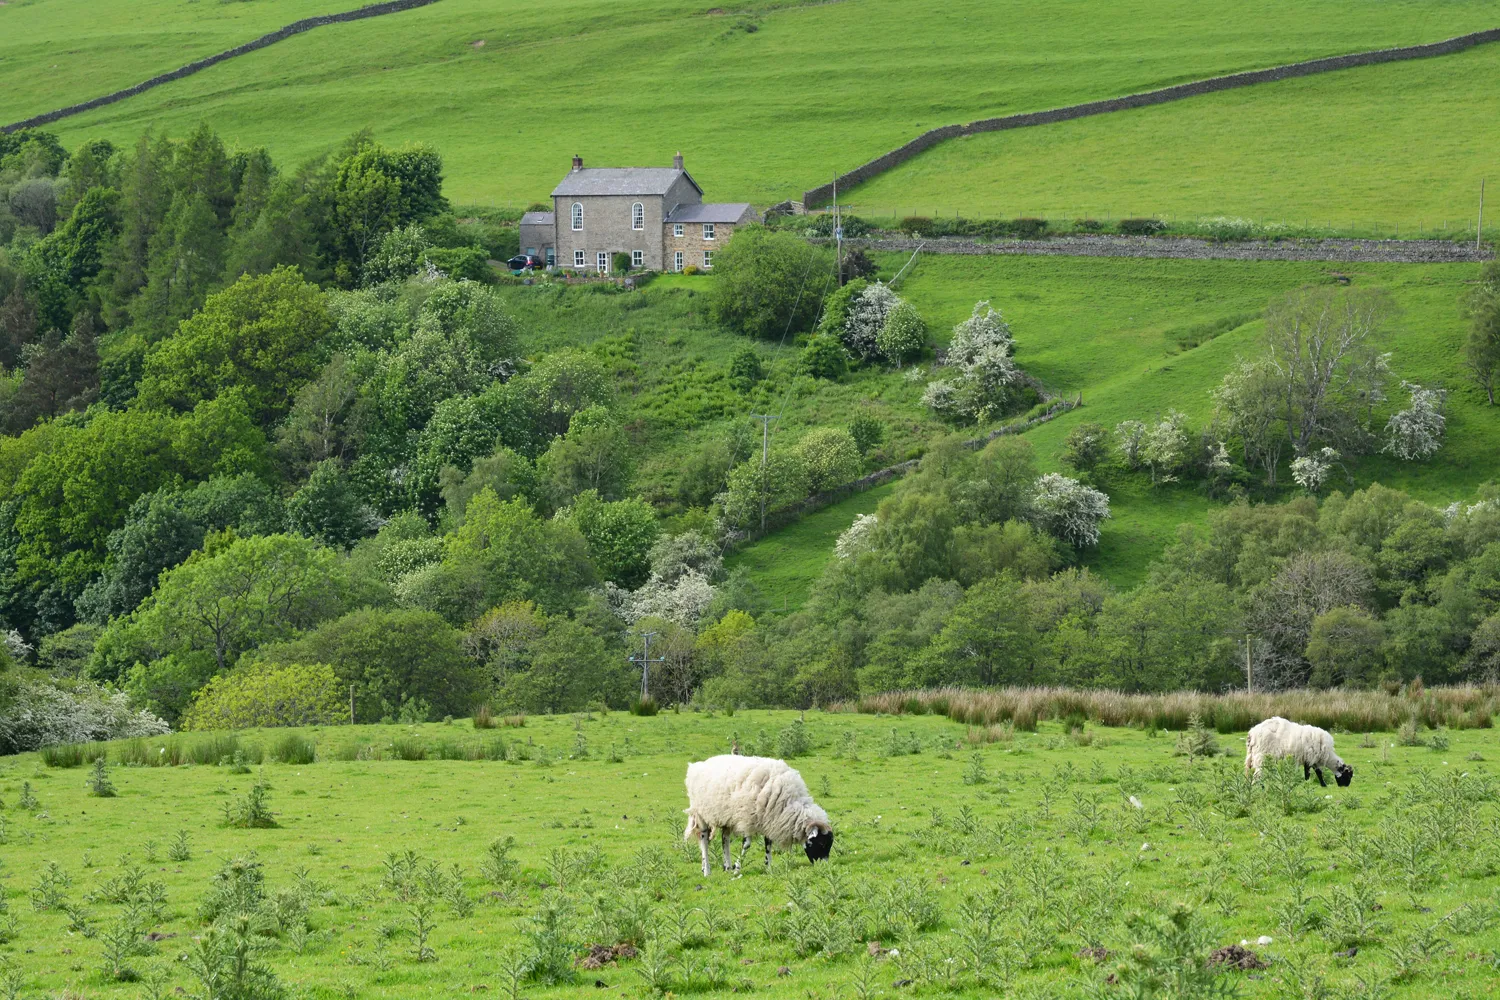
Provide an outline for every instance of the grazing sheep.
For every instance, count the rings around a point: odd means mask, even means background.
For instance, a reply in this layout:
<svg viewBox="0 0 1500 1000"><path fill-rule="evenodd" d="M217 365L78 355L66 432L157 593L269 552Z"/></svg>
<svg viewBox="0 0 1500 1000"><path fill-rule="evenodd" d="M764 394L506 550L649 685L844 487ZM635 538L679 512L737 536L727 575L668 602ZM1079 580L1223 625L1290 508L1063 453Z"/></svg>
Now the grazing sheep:
<svg viewBox="0 0 1500 1000"><path fill-rule="evenodd" d="M1329 768L1334 772L1336 783L1341 787L1347 787L1352 781L1353 769L1335 754L1333 737L1326 731L1315 726L1298 724L1279 717L1273 717L1258 724L1248 732L1245 767L1247 771L1259 775L1266 760L1290 757L1304 766L1304 779L1315 771L1321 786L1327 787L1322 769Z"/></svg>
<svg viewBox="0 0 1500 1000"><path fill-rule="evenodd" d="M811 863L829 857L834 836L826 812L815 803L800 774L780 759L729 754L689 764L685 782L689 800L688 821L684 839L699 838L704 877L709 874L708 846L715 830L721 831L724 870L738 869L738 862L731 864L730 835L743 835L742 852L748 848L752 837L758 835L765 837L766 864L769 869L773 843L786 848L801 843Z"/></svg>

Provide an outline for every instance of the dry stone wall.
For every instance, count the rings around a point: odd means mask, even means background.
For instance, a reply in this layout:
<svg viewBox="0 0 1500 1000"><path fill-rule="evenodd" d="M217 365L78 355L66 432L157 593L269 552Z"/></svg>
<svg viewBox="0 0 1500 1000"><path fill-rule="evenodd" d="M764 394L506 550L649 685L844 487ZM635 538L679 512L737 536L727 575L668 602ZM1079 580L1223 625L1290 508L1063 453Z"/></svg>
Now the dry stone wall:
<svg viewBox="0 0 1500 1000"><path fill-rule="evenodd" d="M1290 261L1319 261L1353 263L1463 263L1487 261L1495 258L1493 245L1434 240L1290 240L1229 242L1219 243L1186 237L1128 237L1103 235L1057 237L1034 240L1007 240L984 242L960 239L862 238L844 240L845 247L882 251L967 255L1037 255ZM808 242L823 244L830 240L814 238Z"/></svg>
<svg viewBox="0 0 1500 1000"><path fill-rule="evenodd" d="M838 189L847 189L883 173L943 141L971 134L1041 125L1175 101L1194 96L1267 82L1369 65L1444 55L1500 40L1500 28L1463 35L1434 43L1363 52L1294 63L1267 69L1230 74L1111 99L1083 103L1045 111L1018 114L941 127L926 132L907 143L837 178ZM828 203L835 187L832 182L804 192L802 203L809 208Z"/></svg>
<svg viewBox="0 0 1500 1000"><path fill-rule="evenodd" d="M268 46L292 36L326 25L349 22L403 11L428 5L438 0L390 0L351 11L299 20L244 44L191 63L138 84L91 100L50 111L24 120L0 127L0 132L12 132L20 129L36 127L125 99L153 88L188 76L221 62Z"/></svg>

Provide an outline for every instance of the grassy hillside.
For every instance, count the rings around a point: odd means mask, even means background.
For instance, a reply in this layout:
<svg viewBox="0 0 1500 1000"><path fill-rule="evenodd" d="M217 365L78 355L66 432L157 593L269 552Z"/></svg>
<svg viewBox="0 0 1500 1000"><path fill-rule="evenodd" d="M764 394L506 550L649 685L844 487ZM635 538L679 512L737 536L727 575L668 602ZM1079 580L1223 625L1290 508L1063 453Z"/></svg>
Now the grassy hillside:
<svg viewBox="0 0 1500 1000"><path fill-rule="evenodd" d="M1042 9L1019 0L969 0L917 9L900 0L797 4L759 2L730 15L678 0L634 0L581 14L567 6L496 7L482 0L445 0L421 10L318 30L58 126L69 144L96 135L129 142L148 126L182 134L203 119L240 144L269 146L280 163L321 152L355 129L370 126L385 141L427 140L443 150L455 201L524 205L549 191L575 151L593 163L664 163L677 148L711 196L764 202L787 198L936 124L1105 97L1221 73L1354 50L1425 41L1492 26L1493 10L1480 0L1445 3L1318 0L1291 8L1269 2L1205 5L1179 0L1136 0L1123 4L1079 2ZM116 2L102 18L73 0L13 0L0 9L0 119L12 120L111 90L309 12L302 0L254 0L232 4L155 0L149 11Z"/></svg>
<svg viewBox="0 0 1500 1000"><path fill-rule="evenodd" d="M684 763L741 745L775 754L798 718L795 712L531 718L524 728L477 734L465 724L256 732L144 740L135 756L168 758L171 747L259 760L298 736L316 744L316 762L271 763L236 774L227 766L118 767L121 744L107 751L116 798L89 797L85 769L51 769L29 754L0 763L0 792L6 800L11 922L4 952L21 991L138 999L143 984L113 979L115 961L163 995L197 994L212 881L233 859L253 859L264 881L233 904L261 921L254 956L301 997L512 996L504 970L518 959L555 947L561 974L593 944L651 943L647 956L577 971L571 983L520 982L518 994L540 999L594 992L649 997L650 966L661 963L657 987L688 995L746 990L772 998L836 995L858 980L887 996L898 979L963 998L996 995L978 976L1003 974L1028 995L1060 996L1066 984L1129 975L1130 946L1150 933L1124 921L1133 910L1163 915L1179 902L1196 907L1191 960L1248 937L1270 968L1262 973L1228 972L1247 998L1280 997L1298 967L1341 984L1390 980L1389 998L1485 996L1500 938L1493 921L1498 859L1482 831L1495 821L1493 765L1500 743L1490 729L1446 733L1443 751L1344 734L1337 745L1356 773L1349 789L1303 783L1239 790L1240 742L1221 736L1227 757L1173 757L1173 736L1090 726L1070 738L1058 723L965 746L965 728L942 719L809 714L804 728L813 746L794 760L837 831L831 860L811 867L799 851L778 853L768 873L754 844L739 876L700 873L698 847L681 840ZM275 829L225 829L221 816L263 782ZM1302 925L1309 896L1318 914L1359 886L1367 895L1360 927L1338 918ZM495 881L483 869L490 843L512 837L509 868ZM977 921L992 921L992 942L967 953ZM1413 949L1412 939L1435 926L1448 947ZM1360 947L1353 963L1329 957L1353 941ZM1110 953L1097 964L1079 950L1096 944ZM894 950L872 961L866 940ZM446 759L490 753L510 761ZM37 804L17 809L27 784ZM167 854L182 835L187 856Z"/></svg>
<svg viewBox="0 0 1500 1000"><path fill-rule="evenodd" d="M1254 353L1262 327L1257 316L1270 299L1304 284L1325 281L1334 270L1350 275L1354 285L1387 287L1402 310L1387 336L1393 370L1403 378L1451 387L1447 444L1433 463L1406 464L1373 455L1358 462L1355 486L1378 481L1437 503L1468 497L1481 482L1500 478L1500 414L1464 382L1458 353L1465 330L1458 303L1466 284L1478 274L1476 265L1333 265L1310 263L1140 260L1050 257L941 257L922 257L899 287L921 310L940 342L979 298L988 298L1007 315L1016 337L1018 362L1057 393L1083 394L1084 407L1027 433L1044 469L1055 469L1064 438L1079 422L1092 421L1111 427L1125 419L1148 419L1178 408L1199 427L1212 417L1211 392L1237 357ZM1144 474L1114 476L1102 484L1111 495L1113 516L1088 563L1119 585L1133 585L1174 534L1178 524L1200 520L1212 503L1192 485L1151 487ZM773 537L748 548L741 559L769 574L786 559L785 544ZM826 562L833 538L859 512L852 507L818 536ZM799 591L786 589L792 578L769 576L767 585L796 604ZM795 581L811 579L814 555L798 556ZM1193 349L1181 347L1218 327L1229 328ZM883 256L883 269L894 273L906 257Z"/></svg>
<svg viewBox="0 0 1500 1000"><path fill-rule="evenodd" d="M1500 71L1500 47L1488 46L1444 58L1356 69L1203 96L1176 103L1028 129L971 136L947 142L849 193L850 200L869 214L1076 218L1231 216L1301 226L1305 223L1382 235L1473 229L1481 177L1494 172L1500 141L1490 124L1500 112L1500 95L1490 83Z"/></svg>

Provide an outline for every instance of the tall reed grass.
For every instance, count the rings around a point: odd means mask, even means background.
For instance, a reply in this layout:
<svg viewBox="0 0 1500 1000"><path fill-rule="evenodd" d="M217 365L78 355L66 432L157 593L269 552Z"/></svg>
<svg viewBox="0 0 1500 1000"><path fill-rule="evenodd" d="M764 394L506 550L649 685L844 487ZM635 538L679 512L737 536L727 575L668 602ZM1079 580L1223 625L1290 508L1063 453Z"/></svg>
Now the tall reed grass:
<svg viewBox="0 0 1500 1000"><path fill-rule="evenodd" d="M107 746L102 743L88 743L86 744L60 744L44 747L40 751L40 757L49 768L71 768L93 763L97 759L107 757Z"/></svg>
<svg viewBox="0 0 1500 1000"><path fill-rule="evenodd" d="M1409 719L1432 728L1443 726L1455 729L1490 728L1500 707L1500 685L1424 688L1418 683L1396 692L1304 689L1262 693L1209 694L1193 692L1130 694L1109 690L1083 690L1049 687L979 690L951 688L890 692L832 705L830 710L874 714L937 714L970 726L988 727L1007 722L1020 730L1034 730L1039 721L1064 720L1081 716L1101 725L1174 730L1186 729L1195 714L1209 727L1223 733L1243 732L1264 719L1277 715L1305 724L1353 732L1394 731Z"/></svg>

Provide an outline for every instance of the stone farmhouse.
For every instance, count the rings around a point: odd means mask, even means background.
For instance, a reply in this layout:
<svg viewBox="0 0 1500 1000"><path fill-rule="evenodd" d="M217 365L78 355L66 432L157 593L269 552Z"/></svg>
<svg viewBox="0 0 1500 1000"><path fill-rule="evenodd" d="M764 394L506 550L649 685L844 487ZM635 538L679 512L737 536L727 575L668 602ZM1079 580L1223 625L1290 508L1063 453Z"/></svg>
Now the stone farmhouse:
<svg viewBox="0 0 1500 1000"><path fill-rule="evenodd" d="M682 153L677 153L670 168L584 168L582 157L574 156L571 170L552 192L553 212L526 212L520 223L520 251L543 259L547 265L600 273L610 273L614 254L629 254L632 268L679 272L691 265L711 270L715 249L726 242L736 226L761 219L748 203L704 203L702 189L685 170Z"/></svg>

